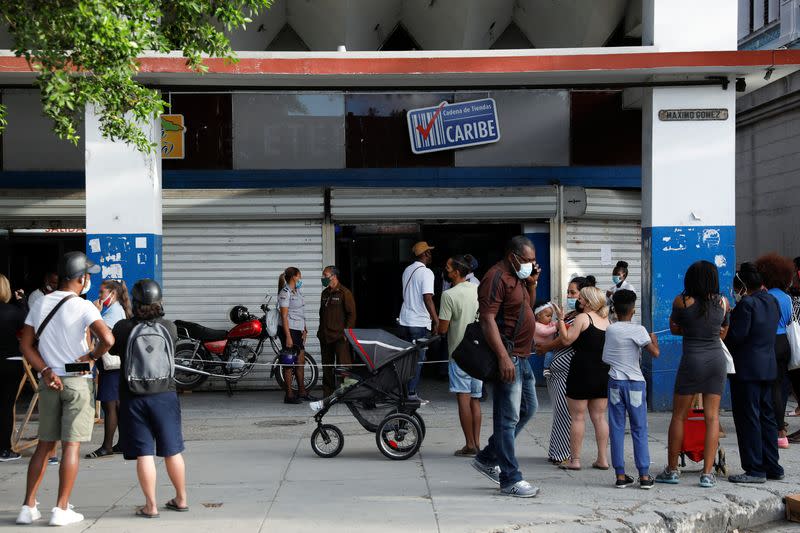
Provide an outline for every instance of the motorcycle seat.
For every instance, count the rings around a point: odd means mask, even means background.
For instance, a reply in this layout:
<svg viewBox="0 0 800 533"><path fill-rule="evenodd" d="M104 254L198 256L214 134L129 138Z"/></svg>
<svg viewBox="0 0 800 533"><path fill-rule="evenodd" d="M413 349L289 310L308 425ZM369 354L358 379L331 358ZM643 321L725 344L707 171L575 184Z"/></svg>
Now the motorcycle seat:
<svg viewBox="0 0 800 533"><path fill-rule="evenodd" d="M209 328L196 323L179 320L175 320L174 323L178 330L179 334L183 334L185 329L191 338L205 342L217 341L226 339L228 332L224 330Z"/></svg>

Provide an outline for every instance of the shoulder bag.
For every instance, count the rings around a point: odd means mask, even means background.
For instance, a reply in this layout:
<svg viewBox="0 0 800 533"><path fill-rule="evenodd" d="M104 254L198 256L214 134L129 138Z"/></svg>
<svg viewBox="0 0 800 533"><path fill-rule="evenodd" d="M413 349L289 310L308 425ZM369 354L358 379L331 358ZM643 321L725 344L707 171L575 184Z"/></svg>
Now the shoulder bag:
<svg viewBox="0 0 800 533"><path fill-rule="evenodd" d="M466 327L464 337L453 353L453 359L459 367L472 377L484 381L496 381L499 377L499 366L497 360L497 356L488 344L484 335L480 322L473 322ZM525 304L523 299L518 319L511 340L501 335L501 338L510 355L513 351L514 342L525 316Z"/></svg>

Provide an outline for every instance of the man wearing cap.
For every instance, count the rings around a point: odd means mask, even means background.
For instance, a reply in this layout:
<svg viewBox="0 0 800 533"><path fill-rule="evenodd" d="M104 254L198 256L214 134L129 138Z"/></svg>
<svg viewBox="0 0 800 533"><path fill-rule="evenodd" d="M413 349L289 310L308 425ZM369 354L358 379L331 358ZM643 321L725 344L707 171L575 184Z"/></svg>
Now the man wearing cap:
<svg viewBox="0 0 800 533"><path fill-rule="evenodd" d="M437 331L439 322L433 299L435 274L427 266L431 264L433 247L423 240L412 247L412 252L416 260L406 268L402 276L403 300L399 319L401 337L409 341L427 337L432 330ZM409 397L413 399L417 398L417 386L420 379L422 364L426 356L426 350L421 350L416 374L408 384Z"/></svg>
<svg viewBox="0 0 800 533"><path fill-rule="evenodd" d="M83 515L75 511L68 503L78 471L80 454L80 443L91 440L94 418L91 373L67 373L65 367L68 363L85 362L93 363L113 345L114 337L94 305L79 296L87 293L91 286L90 274L99 272L99 268L80 252L69 252L61 258L58 269L59 279L58 289L39 298L31 307L21 334L20 346L25 359L39 375L39 441L28 467L25 499L16 524L30 524L42 517L37 507L36 494L45 472L48 459L59 440L62 444L62 463L59 473L59 486L56 506L52 510L50 525L63 526L83 521ZM90 351L87 341L87 327L98 341Z"/></svg>

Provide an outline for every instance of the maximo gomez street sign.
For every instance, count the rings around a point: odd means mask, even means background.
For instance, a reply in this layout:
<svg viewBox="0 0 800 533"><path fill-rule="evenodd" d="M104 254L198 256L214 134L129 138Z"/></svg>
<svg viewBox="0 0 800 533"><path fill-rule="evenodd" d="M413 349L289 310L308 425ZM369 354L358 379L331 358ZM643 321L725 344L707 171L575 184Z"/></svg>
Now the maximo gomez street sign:
<svg viewBox="0 0 800 533"><path fill-rule="evenodd" d="M417 154L474 146L497 142L500 138L500 134L495 101L491 98L455 103L442 102L437 106L408 110L407 121L412 151Z"/></svg>

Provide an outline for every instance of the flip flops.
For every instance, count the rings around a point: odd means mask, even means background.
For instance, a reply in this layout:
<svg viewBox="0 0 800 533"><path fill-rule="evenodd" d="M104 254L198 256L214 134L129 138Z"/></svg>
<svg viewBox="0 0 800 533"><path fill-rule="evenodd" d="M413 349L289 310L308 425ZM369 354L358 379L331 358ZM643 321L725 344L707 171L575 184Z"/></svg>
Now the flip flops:
<svg viewBox="0 0 800 533"><path fill-rule="evenodd" d="M139 517L151 519L155 518L159 518L160 515L158 513L152 514L147 513L144 511L144 507L142 507L137 509L135 515Z"/></svg>
<svg viewBox="0 0 800 533"><path fill-rule="evenodd" d="M610 466L602 466L597 463L597 462L593 462L595 463L592 463L592 468L594 469L606 471L610 469Z"/></svg>
<svg viewBox="0 0 800 533"><path fill-rule="evenodd" d="M570 466L569 462L569 458L558 465L558 469L573 471L578 471L582 469L579 465L578 467Z"/></svg>
<svg viewBox="0 0 800 533"><path fill-rule="evenodd" d="M187 506L182 507L178 506L174 499L172 499L166 503L165 506L167 509L178 512L185 512L189 511L189 507Z"/></svg>
<svg viewBox="0 0 800 533"><path fill-rule="evenodd" d="M114 451L109 451L102 447L101 447L96 450L90 453L85 455L85 458L88 459L100 458L111 457L114 455Z"/></svg>

